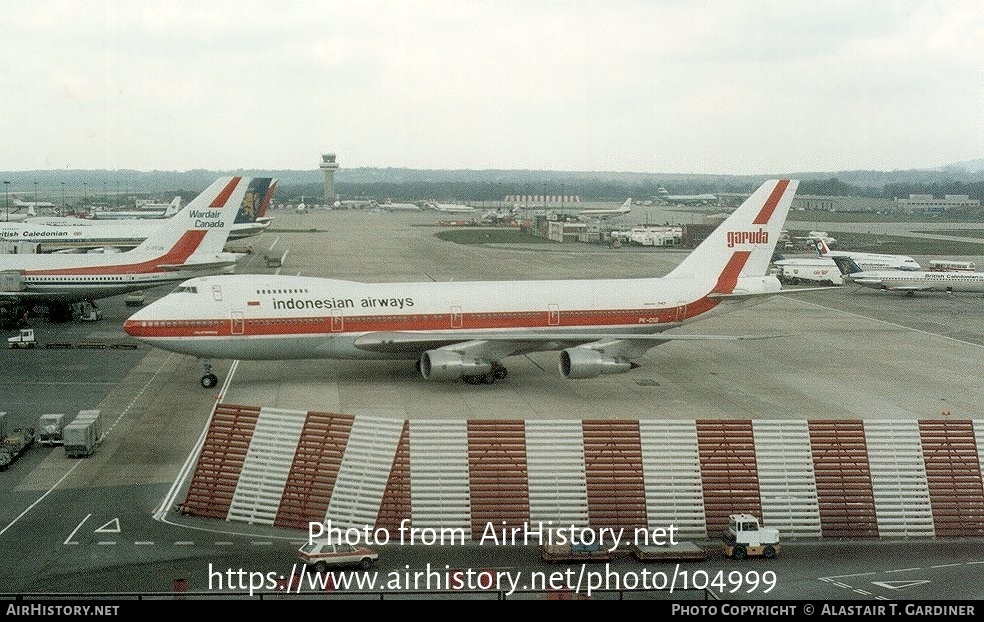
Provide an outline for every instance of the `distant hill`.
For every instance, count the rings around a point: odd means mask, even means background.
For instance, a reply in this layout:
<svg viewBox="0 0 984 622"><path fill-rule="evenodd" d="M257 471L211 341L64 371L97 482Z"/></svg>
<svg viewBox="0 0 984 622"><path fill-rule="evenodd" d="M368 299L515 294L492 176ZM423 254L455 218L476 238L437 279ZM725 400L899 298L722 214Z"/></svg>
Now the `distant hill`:
<svg viewBox="0 0 984 622"><path fill-rule="evenodd" d="M579 195L584 199L617 199L654 196L658 185L664 185L674 193L731 192L749 192L766 179L776 177L796 178L842 195L879 196L886 192L899 197L911 192L949 193L968 194L984 200L984 168L984 158L934 168L891 171L784 172L747 176L648 173L611 171L577 172L538 170L450 170L391 168L341 168L335 173L337 191L345 197L390 197L394 199L491 200L517 194ZM90 198L120 194L154 194L162 198L173 193L194 193L206 187L217 177L227 175L273 176L279 179L278 196L286 200L303 195L316 199L323 190L323 173L319 170L233 170L215 171L197 169L188 171L76 170L0 172L2 179L11 181L9 190L33 197L35 181L42 200L57 201L63 188L69 197L87 194Z"/></svg>

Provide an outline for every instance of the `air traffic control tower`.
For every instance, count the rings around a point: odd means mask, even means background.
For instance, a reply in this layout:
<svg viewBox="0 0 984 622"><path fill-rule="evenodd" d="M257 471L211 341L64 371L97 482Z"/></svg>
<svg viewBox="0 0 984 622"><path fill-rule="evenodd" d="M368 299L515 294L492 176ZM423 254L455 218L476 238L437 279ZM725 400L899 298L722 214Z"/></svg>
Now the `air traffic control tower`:
<svg viewBox="0 0 984 622"><path fill-rule="evenodd" d="M324 198L326 203L329 207L334 204L336 197L334 186L334 176L339 167L336 161L336 154L332 153L326 153L321 155L322 159L319 167L324 173L325 177L324 188Z"/></svg>

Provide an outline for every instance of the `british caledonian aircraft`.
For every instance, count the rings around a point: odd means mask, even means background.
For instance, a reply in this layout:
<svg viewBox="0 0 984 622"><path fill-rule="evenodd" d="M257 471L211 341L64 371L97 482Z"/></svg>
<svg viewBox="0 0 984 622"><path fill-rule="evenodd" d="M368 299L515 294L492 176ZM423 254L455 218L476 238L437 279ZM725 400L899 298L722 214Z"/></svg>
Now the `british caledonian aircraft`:
<svg viewBox="0 0 984 622"><path fill-rule="evenodd" d="M243 255L223 252L231 225L243 205L259 206L266 196L273 180L269 178L228 177L217 180L178 214L159 225L156 232L133 250L121 253L75 254L0 254L0 301L23 305L32 304L66 305L182 281L194 276L231 271Z"/></svg>
<svg viewBox="0 0 984 622"><path fill-rule="evenodd" d="M507 376L503 358L535 351L560 350L560 372L564 378L578 379L625 372L639 366L633 361L661 342L673 340L748 339L757 337L661 334L729 303L780 292L777 278L766 273L798 183L794 180L767 181L668 275L661 278L589 280L488 282L365 283L310 277L254 274L195 278L183 283L171 293L134 314L123 325L128 334L159 348L200 357L206 368L200 384L207 389L218 384L209 362L212 358L264 360L331 358L339 359L416 360L420 373L427 380L464 380L471 383L490 383Z"/></svg>
<svg viewBox="0 0 984 622"><path fill-rule="evenodd" d="M843 280L868 288L899 292L911 297L920 292L944 292L951 294L959 292L970 293L984 293L984 272L964 271L923 271L901 270L862 270L855 261L847 258L834 259L843 274Z"/></svg>
<svg viewBox="0 0 984 622"><path fill-rule="evenodd" d="M84 252L88 249L110 248L122 250L128 250L136 247L164 225L170 219L186 210L179 207L178 211L167 218L99 219L69 218L49 219L39 222L33 219L28 222L15 224L0 222L0 241L10 243L26 243L35 245L33 252L43 253L52 252ZM229 232L228 240L236 240L260 234L268 227L272 218L264 216L276 186L276 179L269 184L266 194L260 202L244 201Z"/></svg>

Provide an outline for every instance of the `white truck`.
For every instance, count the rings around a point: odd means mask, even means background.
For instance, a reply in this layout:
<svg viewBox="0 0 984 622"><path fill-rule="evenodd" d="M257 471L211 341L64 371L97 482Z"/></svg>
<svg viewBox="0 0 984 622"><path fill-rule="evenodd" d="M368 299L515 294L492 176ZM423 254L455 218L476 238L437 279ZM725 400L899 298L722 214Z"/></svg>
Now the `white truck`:
<svg viewBox="0 0 984 622"><path fill-rule="evenodd" d="M783 259L773 262L772 272L783 284L792 284L843 285L844 281L840 270L832 259L828 258L818 257L814 258L795 258Z"/></svg>
<svg viewBox="0 0 984 622"><path fill-rule="evenodd" d="M39 444L48 446L63 444L63 439L62 432L65 426L65 414L61 413L49 413L40 415L38 427L39 433Z"/></svg>
<svg viewBox="0 0 984 622"><path fill-rule="evenodd" d="M20 330L18 335L8 338L8 348L13 349L27 348L30 349L36 347L36 343L34 329L30 328L20 329Z"/></svg>
<svg viewBox="0 0 984 622"><path fill-rule="evenodd" d="M740 560L750 556L759 556L770 559L778 555L781 550L779 529L760 526L758 519L754 516L749 514L732 514L729 518L729 524L727 530L723 535L723 554L728 558Z"/></svg>

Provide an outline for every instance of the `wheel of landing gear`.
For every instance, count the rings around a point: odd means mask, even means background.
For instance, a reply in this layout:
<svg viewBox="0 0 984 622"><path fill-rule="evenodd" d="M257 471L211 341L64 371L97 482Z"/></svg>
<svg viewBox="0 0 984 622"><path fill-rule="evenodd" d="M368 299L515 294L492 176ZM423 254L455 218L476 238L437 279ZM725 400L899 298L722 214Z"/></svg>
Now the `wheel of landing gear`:
<svg viewBox="0 0 984 622"><path fill-rule="evenodd" d="M499 365L493 368L492 372L494 379L499 380L504 380L508 375L508 371L503 365Z"/></svg>
<svg viewBox="0 0 984 622"><path fill-rule="evenodd" d="M496 378L493 372L489 372L480 376L480 382L483 384L493 384Z"/></svg>
<svg viewBox="0 0 984 622"><path fill-rule="evenodd" d="M210 373L203 375L200 382L202 387L207 389L215 387L217 384L217 376Z"/></svg>

